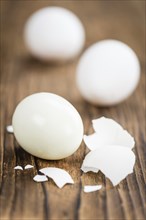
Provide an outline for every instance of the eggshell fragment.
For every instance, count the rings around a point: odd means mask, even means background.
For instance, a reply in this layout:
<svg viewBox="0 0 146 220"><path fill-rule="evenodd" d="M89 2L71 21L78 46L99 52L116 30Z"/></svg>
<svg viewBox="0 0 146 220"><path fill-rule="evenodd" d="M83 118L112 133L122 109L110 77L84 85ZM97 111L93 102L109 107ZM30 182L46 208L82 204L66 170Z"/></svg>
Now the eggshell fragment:
<svg viewBox="0 0 146 220"><path fill-rule="evenodd" d="M135 156L131 149L124 147L120 146L108 145L110 146L101 147L88 153L85 158L82 165L81 169L84 170L84 168L94 167L102 171L105 175L107 177L110 179L114 186L116 185L122 180L129 174L133 172L133 168L135 163Z"/></svg>
<svg viewBox="0 0 146 220"><path fill-rule="evenodd" d="M33 179L34 181L39 182L43 182L48 181L48 178L44 175L36 175Z"/></svg>
<svg viewBox="0 0 146 220"><path fill-rule="evenodd" d="M81 168L84 173L91 172L89 171L96 173L98 173L99 169L95 167L87 167L82 165L82 167Z"/></svg>
<svg viewBox="0 0 146 220"><path fill-rule="evenodd" d="M118 123L111 119L103 117L100 118L92 121L94 130L95 130L95 133L88 136L86 135L84 135L84 141L90 150L95 150L96 148L108 145L120 145L124 147L127 147L131 149L134 147L135 143L134 139L127 131L123 129L121 125L118 124Z"/></svg>
<svg viewBox="0 0 146 220"><path fill-rule="evenodd" d="M12 125L8 125L7 127L6 125L6 129L8 133L13 133L13 126Z"/></svg>
<svg viewBox="0 0 146 220"><path fill-rule="evenodd" d="M89 193L89 192L93 192L101 189L102 187L102 185L87 185L85 186L84 187L84 192Z"/></svg>
<svg viewBox="0 0 146 220"><path fill-rule="evenodd" d="M15 166L14 169L17 170L22 170L24 169L20 166Z"/></svg>
<svg viewBox="0 0 146 220"><path fill-rule="evenodd" d="M34 167L35 166L29 164L25 166L24 169L30 169Z"/></svg>
<svg viewBox="0 0 146 220"><path fill-rule="evenodd" d="M110 135L114 133L112 132L116 133L116 131L121 129L121 130L123 129L121 125L115 121L113 119L104 117L100 117L100 118L92 120L93 127L96 132L103 135L105 133L110 133Z"/></svg>
<svg viewBox="0 0 146 220"><path fill-rule="evenodd" d="M53 180L59 188L61 188L66 184L68 183L73 184L74 182L70 175L64 170L59 168L49 167L47 168L45 168L38 170L42 173Z"/></svg>

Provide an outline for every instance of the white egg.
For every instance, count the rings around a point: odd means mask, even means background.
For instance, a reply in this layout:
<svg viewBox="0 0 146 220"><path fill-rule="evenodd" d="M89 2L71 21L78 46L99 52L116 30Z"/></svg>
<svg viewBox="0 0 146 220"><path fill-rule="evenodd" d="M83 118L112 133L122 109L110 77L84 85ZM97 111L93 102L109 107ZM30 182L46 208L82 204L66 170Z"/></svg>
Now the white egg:
<svg viewBox="0 0 146 220"><path fill-rule="evenodd" d="M58 7L48 7L41 9L36 12L30 17L26 23L24 30L24 38L26 45L31 53L31 54L40 59L48 61L62 61L73 58L80 53L84 45L85 39L85 33L84 28L81 22L77 16L70 11L64 8Z"/></svg>
<svg viewBox="0 0 146 220"><path fill-rule="evenodd" d="M12 125L14 130L14 134L18 142L22 148L31 154L38 157L45 159L61 159L69 156L75 152L78 148L82 140L83 134L83 125L82 120L79 114L75 108L68 101L61 97L57 95L50 93L37 93L27 97L20 102L17 107L13 115L12 121Z"/></svg>
<svg viewBox="0 0 146 220"><path fill-rule="evenodd" d="M83 97L88 101L94 104L103 106L114 105L124 100L132 94L136 87L138 83L140 76L140 66L139 61L134 51L130 47L123 43L119 41L115 40L104 40L94 44L85 51L80 60L77 67L77 84L80 91Z"/></svg>

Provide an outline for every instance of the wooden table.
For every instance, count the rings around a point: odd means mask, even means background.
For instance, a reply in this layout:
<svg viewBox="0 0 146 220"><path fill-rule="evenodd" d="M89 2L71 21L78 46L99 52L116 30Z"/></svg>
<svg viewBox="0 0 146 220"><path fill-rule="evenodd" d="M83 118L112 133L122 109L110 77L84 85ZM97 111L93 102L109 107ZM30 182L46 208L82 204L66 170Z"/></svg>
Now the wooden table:
<svg viewBox="0 0 146 220"><path fill-rule="evenodd" d="M10 1L2 0L2 47L1 56L2 64L1 87L1 151L0 155L1 159L0 165L1 191L1 219L21 219L25 220L30 219L74 220L83 219L91 220L99 219L124 220L122 219L141 220L146 218L145 210L146 206L146 193L145 189L146 175L145 170L146 166L145 117L145 112L146 108L145 101L145 40L144 36L145 22L145 1L79 1L40 1L27 0L19 1ZM92 132L91 120L102 116L111 117L121 124L135 137L136 143L134 151L136 155L136 164L134 169L134 173L130 175L116 187L113 187L109 180L101 173L97 175L93 173L83 174L80 169L83 160L87 151L84 142L75 154L63 160L57 161L48 161L33 157L18 146L14 137L6 132L6 125L11 124L12 115L18 102L28 95L40 91L52 92L61 95L71 102L77 109L81 115L84 123L86 135ZM124 102L114 107L106 108L99 108L91 105L82 99L76 86L75 79L75 74L78 58L71 62L59 65L41 63L30 56L23 42L23 27L28 16L38 9L50 5L56 5L65 7L76 13L82 21L86 29L86 47L99 40L108 38L112 38L120 40L126 43L135 50L141 63L141 79L138 88L130 98ZM37 173L39 169L48 166L53 166L62 168L68 171L72 176L75 182L75 185L67 185L62 189L57 188L53 182L37 183L33 181L33 177ZM101 191L87 194L83 192L82 187L85 184L100 184L104 185ZM19 165L24 166L30 164L34 165L34 169L22 171L15 171L14 166Z"/></svg>

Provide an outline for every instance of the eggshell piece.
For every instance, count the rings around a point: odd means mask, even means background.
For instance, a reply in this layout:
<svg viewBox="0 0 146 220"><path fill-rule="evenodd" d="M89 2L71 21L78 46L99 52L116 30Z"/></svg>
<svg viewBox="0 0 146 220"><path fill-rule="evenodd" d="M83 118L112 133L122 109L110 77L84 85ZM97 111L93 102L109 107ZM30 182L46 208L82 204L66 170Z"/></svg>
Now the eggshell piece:
<svg viewBox="0 0 146 220"><path fill-rule="evenodd" d="M123 130L122 126L114 120L110 118L102 117L92 120L93 127L96 133L100 134L102 135L106 133L107 134L108 132L111 136L112 134L117 132L117 130Z"/></svg>
<svg viewBox="0 0 146 220"><path fill-rule="evenodd" d="M57 95L50 93L37 93L23 99L17 106L13 115L12 121L14 132L16 139L20 145L25 150L31 154L38 157L45 159L49 159L53 160L61 159L69 156L75 152L79 147L83 137L83 125L81 117L77 111L68 101L61 97Z"/></svg>
<svg viewBox="0 0 146 220"><path fill-rule="evenodd" d="M78 88L81 94L85 99L93 104L98 105L105 106L109 106L117 104L123 101L129 97L133 93L137 86L139 81L140 75L140 64L137 56L133 50L129 46L122 42L115 40L106 39L108 40L103 40L96 43L91 46L84 52L79 61L76 72L77 74L77 82Z"/></svg>
<svg viewBox="0 0 146 220"><path fill-rule="evenodd" d="M32 179L36 182L44 182L48 181L48 178L44 175L37 175Z"/></svg>
<svg viewBox="0 0 146 220"><path fill-rule="evenodd" d="M84 45L85 39L85 33L84 28L81 22L77 16L72 12L64 8L60 7L45 7L33 13L27 21L24 30L24 37L25 43L31 54L38 58L42 60L49 61L62 61L74 58L76 56L80 53Z"/></svg>
<svg viewBox="0 0 146 220"><path fill-rule="evenodd" d="M42 173L53 180L58 187L61 188L66 184L69 183L69 184L73 184L74 182L72 178L65 170L59 168L51 167L47 167L49 168L45 168L38 170Z"/></svg>
<svg viewBox="0 0 146 220"><path fill-rule="evenodd" d="M23 168L22 167L18 165L19 166L15 166L14 169L17 170L23 170Z"/></svg>
<svg viewBox="0 0 146 220"><path fill-rule="evenodd" d="M90 150L94 150L99 147L103 146L107 143L108 143L109 140L105 139L107 138L104 138L96 133L94 133L90 135L84 135L83 139L86 145Z"/></svg>
<svg viewBox="0 0 146 220"><path fill-rule="evenodd" d="M99 169L95 167L90 167L85 165L85 167L83 162L81 169L84 173L91 172L98 173Z"/></svg>
<svg viewBox="0 0 146 220"><path fill-rule="evenodd" d="M13 133L13 129L12 125L8 125L7 127L6 125L6 129L8 133Z"/></svg>
<svg viewBox="0 0 146 220"><path fill-rule="evenodd" d="M134 139L127 131L122 128L122 126L112 119L103 117L97 119L92 121L94 130L95 130L95 133L92 134L87 136L88 135L84 135L84 141L90 150L95 150L96 148L108 145L120 145L124 147L127 147L131 149L134 147L135 143Z"/></svg>
<svg viewBox="0 0 146 220"><path fill-rule="evenodd" d="M113 146L109 145L111 146L107 146L99 148L88 153L85 158L82 165L83 169L85 166L86 168L91 167L92 167L96 168L100 170L104 173L106 177L110 179L114 186L118 184L122 180L129 174L133 172L133 168L135 163L135 156L131 149L125 147L119 146Z"/></svg>
<svg viewBox="0 0 146 220"><path fill-rule="evenodd" d="M30 169L34 167L35 166L29 164L25 166L24 169Z"/></svg>
<svg viewBox="0 0 146 220"><path fill-rule="evenodd" d="M101 189L102 187L102 185L88 185L84 186L84 192L88 193L96 191Z"/></svg>

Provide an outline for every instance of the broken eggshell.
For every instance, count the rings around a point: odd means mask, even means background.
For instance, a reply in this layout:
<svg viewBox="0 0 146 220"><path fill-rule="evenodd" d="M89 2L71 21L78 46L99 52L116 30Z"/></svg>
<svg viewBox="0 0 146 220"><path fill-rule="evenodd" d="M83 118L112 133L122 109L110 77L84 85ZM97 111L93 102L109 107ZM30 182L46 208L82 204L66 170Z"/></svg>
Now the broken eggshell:
<svg viewBox="0 0 146 220"><path fill-rule="evenodd" d="M129 174L133 172L133 168L135 163L135 156L131 149L122 146L110 145L109 146L101 147L88 153L85 158L82 165L81 169L86 171L87 167L89 172L90 169L88 168L96 168L98 173L98 169L107 177L110 179L114 186L116 185L122 180ZM93 170L93 169L91 171L95 172Z"/></svg>
<svg viewBox="0 0 146 220"><path fill-rule="evenodd" d="M51 167L47 167L49 168L45 168L38 170L42 173L53 180L58 187L61 188L66 184L68 183L70 184L74 184L74 182L72 178L67 171L64 170L59 168Z"/></svg>
<svg viewBox="0 0 146 220"><path fill-rule="evenodd" d="M135 143L134 139L127 131L122 128L122 126L115 121L111 119L103 117L100 118L95 120L92 120L94 131L95 129L95 133L92 134L87 136L88 135L84 135L84 141L90 150L95 150L96 148L108 145L120 145L124 147L127 147L131 149L134 147Z"/></svg>
<svg viewBox="0 0 146 220"><path fill-rule="evenodd" d="M7 127L6 125L6 129L8 133L13 133L13 126L12 125L8 125Z"/></svg>
<svg viewBox="0 0 146 220"><path fill-rule="evenodd" d="M14 169L17 170L23 170L23 168L22 167L18 165L19 166L15 166Z"/></svg>
<svg viewBox="0 0 146 220"><path fill-rule="evenodd" d="M102 185L87 185L85 186L84 187L84 192L89 193L89 192L93 192L101 189L102 187Z"/></svg>
<svg viewBox="0 0 146 220"><path fill-rule="evenodd" d="M30 169L34 167L33 165L28 164L23 168L26 169Z"/></svg>
<svg viewBox="0 0 146 220"><path fill-rule="evenodd" d="M43 182L48 181L48 178L44 175L38 175L40 174L37 175L32 179L36 182Z"/></svg>
<svg viewBox="0 0 146 220"><path fill-rule="evenodd" d="M81 168L84 173L91 172L89 171L96 173L100 170L99 169L95 167L85 166L81 165L83 166Z"/></svg>

